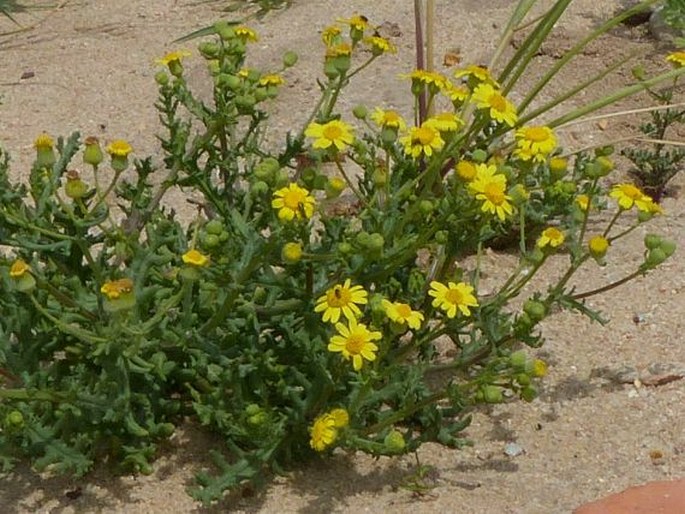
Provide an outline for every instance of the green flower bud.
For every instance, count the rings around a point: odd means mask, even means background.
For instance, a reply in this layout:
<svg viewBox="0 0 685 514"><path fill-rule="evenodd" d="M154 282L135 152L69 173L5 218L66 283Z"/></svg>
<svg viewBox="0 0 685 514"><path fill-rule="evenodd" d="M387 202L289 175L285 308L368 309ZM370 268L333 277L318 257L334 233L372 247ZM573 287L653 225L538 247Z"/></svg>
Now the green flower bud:
<svg viewBox="0 0 685 514"><path fill-rule="evenodd" d="M331 60L327 60L324 64L324 74L325 74L327 78L331 79L331 80L336 78L340 73L335 65Z"/></svg>
<svg viewBox="0 0 685 514"><path fill-rule="evenodd" d="M83 157L84 163L92 165L93 167L97 167L104 159L104 156L97 137L91 136L86 138L84 142L85 146Z"/></svg>
<svg viewBox="0 0 685 514"><path fill-rule="evenodd" d="M79 173L75 170L69 170L66 174L67 181L64 187L66 196L73 199L79 199L83 197L87 194L88 190L88 186L80 179Z"/></svg>
<svg viewBox="0 0 685 514"><path fill-rule="evenodd" d="M526 256L527 260L533 264L537 265L542 263L545 257L544 252L536 246L534 249L529 252Z"/></svg>
<svg viewBox="0 0 685 514"><path fill-rule="evenodd" d="M257 101L255 97L251 95L240 95L235 98L235 104L237 109L239 113L244 114L251 114L254 110L254 106L256 105Z"/></svg>
<svg viewBox="0 0 685 514"><path fill-rule="evenodd" d="M531 379L529 375L525 373L520 373L515 376L515 379L518 384L522 386L529 386L531 383Z"/></svg>
<svg viewBox="0 0 685 514"><path fill-rule="evenodd" d="M660 247L666 256L666 257L670 257L675 251L677 247L676 243L674 241L665 239L661 241L661 243Z"/></svg>
<svg viewBox="0 0 685 514"><path fill-rule="evenodd" d="M549 168L551 177L555 180L559 180L565 176L568 170L568 160L564 158L560 157L552 157L549 162Z"/></svg>
<svg viewBox="0 0 685 514"><path fill-rule="evenodd" d="M254 291L253 293L252 300L253 302L259 304L263 302L267 297L267 292L265 288L261 286L257 286Z"/></svg>
<svg viewBox="0 0 685 514"><path fill-rule="evenodd" d="M384 437L384 445L387 452L391 454L395 454L403 452L406 446L406 443L403 434L397 430L392 430Z"/></svg>
<svg viewBox="0 0 685 514"><path fill-rule="evenodd" d="M598 235L591 238L588 243L588 249L590 254L595 260L600 261L603 259L607 252L610 244L608 240L605 237Z"/></svg>
<svg viewBox="0 0 685 514"><path fill-rule="evenodd" d="M324 187L326 194L327 198L331 199L336 198L342 193L346 186L346 182L342 178L336 177L332 177L327 179L327 181Z"/></svg>
<svg viewBox="0 0 685 514"><path fill-rule="evenodd" d="M448 240L448 235L447 231L443 230L436 232L435 236L434 237L436 243L441 244L446 244Z"/></svg>
<svg viewBox="0 0 685 514"><path fill-rule="evenodd" d="M534 387L530 386L525 386L522 390L520 394L522 399L527 402L530 402L534 400L537 396L537 391Z"/></svg>
<svg viewBox="0 0 685 514"><path fill-rule="evenodd" d="M206 223L205 228L206 232L209 234L219 235L223 232L224 228L222 221L218 219L212 219Z"/></svg>
<svg viewBox="0 0 685 514"><path fill-rule="evenodd" d="M613 154L615 150L613 145L607 145L599 147L598 147L594 149L595 156L598 157L605 157L609 156Z"/></svg>
<svg viewBox="0 0 685 514"><path fill-rule="evenodd" d="M356 106L355 106L353 110L353 115L357 118L361 120L365 120L368 115L368 111L367 107L361 104Z"/></svg>
<svg viewBox="0 0 685 514"><path fill-rule="evenodd" d="M17 410L13 410L6 415L5 421L8 426L12 428L19 428L23 427L24 423L24 418L22 413Z"/></svg>
<svg viewBox="0 0 685 514"><path fill-rule="evenodd" d="M477 149L473 151L471 156L472 160L478 163L483 163L487 160L488 156L487 152L481 149Z"/></svg>
<svg viewBox="0 0 685 514"><path fill-rule="evenodd" d="M528 299L524 304L523 309L528 315L533 322L537 322L542 320L546 315L546 309L545 305L541 302L534 300Z"/></svg>
<svg viewBox="0 0 685 514"><path fill-rule="evenodd" d="M644 240L644 244L647 249L652 250L660 247L662 243L662 239L659 235L650 233L645 236Z"/></svg>
<svg viewBox="0 0 685 514"><path fill-rule="evenodd" d="M372 178L375 186L380 187L384 187L387 183L388 175L387 170L379 167L374 170Z"/></svg>
<svg viewBox="0 0 685 514"><path fill-rule="evenodd" d="M265 424L268 420L268 416L266 412L262 411L258 413L248 417L248 424L252 425L253 426L259 426Z"/></svg>
<svg viewBox="0 0 685 514"><path fill-rule="evenodd" d="M388 127L384 127L381 131L381 139L383 143L389 145L394 143L397 139L397 132L398 132L396 128Z"/></svg>
<svg viewBox="0 0 685 514"><path fill-rule="evenodd" d="M484 401L491 404L500 403L503 401L502 389L500 387L491 385L487 385L482 388Z"/></svg>
<svg viewBox="0 0 685 514"><path fill-rule="evenodd" d="M227 42L235 38L236 36L235 31L230 26L226 25L227 26L221 26L217 31L217 32L219 36L222 40Z"/></svg>
<svg viewBox="0 0 685 514"><path fill-rule="evenodd" d="M169 78L168 74L164 71L159 71L155 74L154 78L157 84L161 86L167 86L169 82Z"/></svg>
<svg viewBox="0 0 685 514"><path fill-rule="evenodd" d="M615 167L614 162L606 156L602 155L602 156L597 157L596 161L600 166L604 175L609 174Z"/></svg>
<svg viewBox="0 0 685 514"><path fill-rule="evenodd" d="M207 59L214 59L218 58L220 51L220 47L217 43L213 42L202 42L198 47L200 53Z"/></svg>
<svg viewBox="0 0 685 514"><path fill-rule="evenodd" d="M298 54L292 51L287 51L283 56L283 64L286 68L294 66L297 63L298 59Z"/></svg>
<svg viewBox="0 0 685 514"><path fill-rule="evenodd" d="M352 253L353 249L352 245L350 243L346 242L340 242L337 247L338 251L339 252L344 255L348 255Z"/></svg>
<svg viewBox="0 0 685 514"><path fill-rule="evenodd" d="M434 209L434 203L428 200L422 200L419 204L419 209L422 215L426 216L432 213Z"/></svg>
<svg viewBox="0 0 685 514"><path fill-rule="evenodd" d="M371 234L367 245L366 245L369 250L374 251L379 251L383 249L385 244L385 241L382 235L378 233Z"/></svg>
<svg viewBox="0 0 685 514"><path fill-rule="evenodd" d="M509 358L509 362L512 367L519 370L523 370L528 360L527 354L524 350L520 350L511 354Z"/></svg>
<svg viewBox="0 0 685 514"><path fill-rule="evenodd" d="M269 186L266 182L262 181L258 181L251 185L250 190L253 196L261 196L266 194L269 190Z"/></svg>
<svg viewBox="0 0 685 514"><path fill-rule="evenodd" d="M219 73L216 78L215 81L218 87L225 87L232 91L238 91L242 84L241 80L238 76L226 73Z"/></svg>
<svg viewBox="0 0 685 514"><path fill-rule="evenodd" d="M260 87L259 87L255 90L254 95L257 102L262 102L268 99L269 97L269 93L266 88Z"/></svg>
<svg viewBox="0 0 685 514"><path fill-rule="evenodd" d="M261 408L258 404L254 403L250 404L245 407L245 414L249 416L253 416L261 412Z"/></svg>
<svg viewBox="0 0 685 514"><path fill-rule="evenodd" d="M645 264L649 270L663 263L668 257L664 251L660 248L655 248L649 252Z"/></svg>
<svg viewBox="0 0 685 514"><path fill-rule="evenodd" d="M272 157L268 157L255 166L254 170L254 174L257 179L270 183L273 181L275 173L280 169L279 163L276 159Z"/></svg>
<svg viewBox="0 0 685 514"><path fill-rule="evenodd" d="M302 257L303 252L301 244L296 242L289 242L284 245L281 254L282 260L288 264L294 264L300 261Z"/></svg>
<svg viewBox="0 0 685 514"><path fill-rule="evenodd" d="M274 184L276 188L280 188L286 186L289 182L289 176L286 170L283 169L279 169L276 174L275 177L275 184Z"/></svg>
<svg viewBox="0 0 685 514"><path fill-rule="evenodd" d="M212 249L217 247L220 243L218 235L214 234L206 233L202 239L202 244L205 249Z"/></svg>

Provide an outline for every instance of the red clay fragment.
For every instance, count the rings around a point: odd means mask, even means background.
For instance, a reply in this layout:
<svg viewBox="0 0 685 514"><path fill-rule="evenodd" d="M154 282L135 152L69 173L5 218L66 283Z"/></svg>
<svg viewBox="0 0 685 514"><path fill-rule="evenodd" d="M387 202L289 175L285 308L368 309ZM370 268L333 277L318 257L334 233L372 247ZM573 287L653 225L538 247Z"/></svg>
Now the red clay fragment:
<svg viewBox="0 0 685 514"><path fill-rule="evenodd" d="M574 514L685 514L685 479L670 481L659 481L631 487L621 492L582 506L573 511Z"/></svg>

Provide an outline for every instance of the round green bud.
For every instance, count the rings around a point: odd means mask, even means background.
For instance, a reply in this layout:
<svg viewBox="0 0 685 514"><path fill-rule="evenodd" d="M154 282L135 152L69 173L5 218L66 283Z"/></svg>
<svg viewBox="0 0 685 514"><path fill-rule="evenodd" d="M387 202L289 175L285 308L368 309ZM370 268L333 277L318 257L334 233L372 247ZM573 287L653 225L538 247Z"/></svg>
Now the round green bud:
<svg viewBox="0 0 685 514"><path fill-rule="evenodd" d="M537 396L537 390L533 387L531 386L527 386L522 389L520 394L522 399L527 402L530 402L534 400Z"/></svg>
<svg viewBox="0 0 685 514"><path fill-rule="evenodd" d="M372 233L366 246L369 250L374 251L378 251L382 250L385 244L385 241L383 237L380 233Z"/></svg>
<svg viewBox="0 0 685 514"><path fill-rule="evenodd" d="M401 453L405 449L406 445L405 439L401 432L397 430L392 430L385 436L384 441L384 445L387 452L393 454L397 453Z"/></svg>
<svg viewBox="0 0 685 514"><path fill-rule="evenodd" d="M644 237L644 244L647 249L652 250L660 247L662 243L662 239L659 235L650 233Z"/></svg>
<svg viewBox="0 0 685 514"><path fill-rule="evenodd" d="M154 78L158 85L162 86L166 86L169 82L169 78L168 74L164 71L159 71L155 74Z"/></svg>
<svg viewBox="0 0 685 514"><path fill-rule="evenodd" d="M337 247L338 251L339 252L344 255L348 255L348 254L352 253L353 249L352 245L350 243L346 242L340 242Z"/></svg>
<svg viewBox="0 0 685 514"><path fill-rule="evenodd" d="M434 203L428 200L422 200L419 204L419 209L422 215L426 216L432 213L434 209Z"/></svg>
<svg viewBox="0 0 685 514"><path fill-rule="evenodd" d="M370 243L370 235L369 233L365 231L360 231L356 236L355 241L356 239L356 244L360 246L361 247L367 247Z"/></svg>
<svg viewBox="0 0 685 514"><path fill-rule="evenodd" d="M252 416L258 414L262 410L260 406L255 403L254 403L247 405L245 408L245 414L249 416Z"/></svg>
<svg viewBox="0 0 685 514"><path fill-rule="evenodd" d="M372 177L375 186L379 187L383 187L387 184L388 174L386 170L382 168L376 168L373 173Z"/></svg>
<svg viewBox="0 0 685 514"><path fill-rule="evenodd" d="M338 177L331 177L328 178L324 187L326 194L327 198L331 199L336 198L342 193L346 186L346 182L342 178Z"/></svg>
<svg viewBox="0 0 685 514"><path fill-rule="evenodd" d="M471 156L472 160L478 163L483 163L487 160L488 156L488 154L485 150L479 149L477 149L473 151Z"/></svg>
<svg viewBox="0 0 685 514"><path fill-rule="evenodd" d="M600 156L595 160L600 166L604 175L606 175L613 171L615 167L614 162L606 156Z"/></svg>
<svg viewBox="0 0 685 514"><path fill-rule="evenodd" d="M220 241L218 235L207 233L202 238L202 243L204 248L209 249L215 248L219 245Z"/></svg>
<svg viewBox="0 0 685 514"><path fill-rule="evenodd" d="M503 401L502 389L500 387L491 385L483 386L483 393L484 401L491 404L500 403Z"/></svg>
<svg viewBox="0 0 685 514"><path fill-rule="evenodd" d="M252 300L255 303L259 303L263 302L266 298L267 296L267 292L265 288L261 286L257 286L254 291L253 295Z"/></svg>
<svg viewBox="0 0 685 514"><path fill-rule="evenodd" d="M227 26L221 26L217 31L218 34L220 38L224 41L230 41L230 40L235 38L236 37L235 32L230 26L226 25Z"/></svg>
<svg viewBox="0 0 685 514"><path fill-rule="evenodd" d="M663 263L668 257L664 251L660 248L656 248L651 250L648 255L645 264L650 268L655 267Z"/></svg>
<svg viewBox="0 0 685 514"><path fill-rule="evenodd" d="M24 424L24 418L21 412L17 410L13 410L7 414L5 420L7 425L14 428L21 428Z"/></svg>
<svg viewBox="0 0 685 514"><path fill-rule="evenodd" d="M275 186L278 188L286 186L289 182L289 176L287 171L283 169L279 169L276 173L275 178Z"/></svg>
<svg viewBox="0 0 685 514"><path fill-rule="evenodd" d="M394 143L397 139L397 129L389 127L384 127L381 131L381 139L384 144L389 145Z"/></svg>
<svg viewBox="0 0 685 514"><path fill-rule="evenodd" d="M91 136L86 138L84 142L85 146L83 157L84 163L89 164L92 166L97 166L104 160L104 156L98 140L95 136Z"/></svg>
<svg viewBox="0 0 685 514"><path fill-rule="evenodd" d="M286 68L294 66L297 63L298 59L298 54L292 51L287 51L283 56L283 64Z"/></svg>
<svg viewBox="0 0 685 514"><path fill-rule="evenodd" d="M535 300L529 299L524 304L523 309L525 313L529 316L532 321L537 322L542 320L546 315L546 309L545 305L541 302Z"/></svg>
<svg viewBox="0 0 685 514"><path fill-rule="evenodd" d="M339 72L335 65L331 60L327 60L324 65L324 73L328 79L335 79L339 74Z"/></svg>
<svg viewBox="0 0 685 514"><path fill-rule="evenodd" d="M665 239L661 241L660 249L665 253L666 257L670 257L675 251L677 247L676 243L671 240Z"/></svg>
<svg viewBox="0 0 685 514"><path fill-rule="evenodd" d="M266 88L260 87L255 90L255 91L254 95L257 102L262 102L266 100L270 97L269 93Z"/></svg>
<svg viewBox="0 0 685 514"><path fill-rule="evenodd" d="M248 424L252 425L253 426L258 426L262 425L268 421L268 416L265 411L264 413L263 411L248 417Z"/></svg>
<svg viewBox="0 0 685 514"><path fill-rule="evenodd" d="M261 196L265 194L269 191L269 186L266 182L262 181L258 181L251 185L251 193L255 196Z"/></svg>
<svg viewBox="0 0 685 514"><path fill-rule="evenodd" d="M526 255L527 260L533 264L537 265L542 263L545 257L544 252L540 248L536 247Z"/></svg>
<svg viewBox="0 0 685 514"><path fill-rule="evenodd" d="M210 234L219 235L223 232L224 228L222 221L218 219L212 219L206 223L205 227L205 231Z"/></svg>
<svg viewBox="0 0 685 514"><path fill-rule="evenodd" d="M235 101L236 108L237 108L239 113L244 114L248 114L252 113L257 102L256 98L251 95L239 95L241 96L236 96Z"/></svg>
<svg viewBox="0 0 685 514"><path fill-rule="evenodd" d="M220 47L217 43L213 42L202 42L198 47L199 52L207 59L216 59L219 55L220 51Z"/></svg>
<svg viewBox="0 0 685 514"><path fill-rule="evenodd" d="M216 78L216 82L219 87L225 87L232 91L237 91L241 86L241 81L239 77L235 75L226 73L220 73Z"/></svg>
<svg viewBox="0 0 685 514"><path fill-rule="evenodd" d="M254 174L257 179L267 182L272 182L275 174L280 168L278 161L274 157L269 157L257 164L254 169Z"/></svg>
<svg viewBox="0 0 685 514"><path fill-rule="evenodd" d="M529 375L525 373L520 373L515 376L515 379L518 384L522 386L529 386L531 383L531 379Z"/></svg>
<svg viewBox="0 0 685 514"><path fill-rule="evenodd" d="M435 236L434 237L436 243L441 244L446 244L448 240L448 235L447 231L443 230L436 232Z"/></svg>
<svg viewBox="0 0 685 514"><path fill-rule="evenodd" d="M64 188L66 196L73 199L79 199L83 197L87 194L88 190L88 186L79 178L68 178Z"/></svg>
<svg viewBox="0 0 685 514"><path fill-rule="evenodd" d="M525 367L528 360L527 354L524 350L520 350L511 354L509 358L509 362L512 367L516 369L523 370Z"/></svg>
<svg viewBox="0 0 685 514"><path fill-rule="evenodd" d="M361 120L365 120L368 115L368 110L366 106L361 104L356 106L355 106L353 110L353 115L357 118Z"/></svg>
<svg viewBox="0 0 685 514"><path fill-rule="evenodd" d="M595 156L600 157L604 157L609 156L613 154L615 150L613 145L607 145L599 147L598 147L594 149Z"/></svg>

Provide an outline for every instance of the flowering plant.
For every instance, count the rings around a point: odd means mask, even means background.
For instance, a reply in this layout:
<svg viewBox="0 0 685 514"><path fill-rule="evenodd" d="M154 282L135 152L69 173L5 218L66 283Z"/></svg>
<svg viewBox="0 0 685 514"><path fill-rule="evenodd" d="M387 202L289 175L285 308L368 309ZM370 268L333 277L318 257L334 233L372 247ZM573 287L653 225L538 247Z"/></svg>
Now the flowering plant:
<svg viewBox="0 0 685 514"><path fill-rule="evenodd" d="M338 448L391 456L410 452L429 440L456 447L464 443L461 434L477 405L517 398L532 402L547 365L520 347L542 345L538 324L555 308L574 309L598 319L582 299L608 290L656 267L675 251L673 243L652 234L645 241L645 258L631 275L592 290L576 292L569 280L582 265L602 262L613 243L663 210L633 184L619 184L608 190L602 180L613 168L608 148L569 157L559 147L554 127L683 71L671 70L547 123L531 123L551 105L531 109L534 91L517 107L506 97L568 2L560 2L533 29L530 40L496 77L492 67L468 66L449 76L418 68L405 77L419 108L413 123L389 107L355 108L353 118L336 111L337 98L358 72L395 47L377 35L368 19L358 15L323 30L325 52L321 96L305 126L289 135L283 148L269 148L261 136L268 117L265 104L275 97L297 55L285 53L282 71L266 72L244 67L247 47L259 37L251 28L220 22L213 27L213 38L198 45L214 86L212 103L199 100L185 81L184 52L173 52L160 60L158 106L166 133L161 139L167 176L155 188L150 181L156 171L151 159L131 159L132 147L124 141L112 141L103 152L96 138L39 136L28 186L9 181L7 156L0 163L0 244L13 247L0 261L2 286L0 330L0 421L0 456L5 469L19 456L32 456L37 467L85 473L99 456L108 456L126 468L149 473L157 442L169 436L185 415L223 434L231 459L213 452L220 474L200 474L194 496L205 501L216 500L226 490L302 458L326 454ZM482 250L512 230L518 234L519 261L503 283L486 289L481 282ZM166 192L176 187L201 193L196 217L184 224L162 205ZM518 303L511 303L552 259L566 259L566 270L556 283ZM503 37L502 49L528 11L522 1ZM71 163L80 150L91 175L72 170ZM588 220L602 213L611 213L603 229Z"/></svg>

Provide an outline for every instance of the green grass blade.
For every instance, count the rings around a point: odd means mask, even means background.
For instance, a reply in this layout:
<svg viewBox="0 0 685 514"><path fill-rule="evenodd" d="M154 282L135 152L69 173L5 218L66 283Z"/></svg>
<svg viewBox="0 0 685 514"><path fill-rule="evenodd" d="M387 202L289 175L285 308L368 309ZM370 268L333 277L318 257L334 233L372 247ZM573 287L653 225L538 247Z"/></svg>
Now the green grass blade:
<svg viewBox="0 0 685 514"><path fill-rule="evenodd" d="M214 25L212 25L199 29L193 32L175 40L171 43L180 43L188 41L194 39L211 35L215 34L216 32ZM244 22L244 20L239 20L237 21L227 21L226 23L229 25L238 25Z"/></svg>

